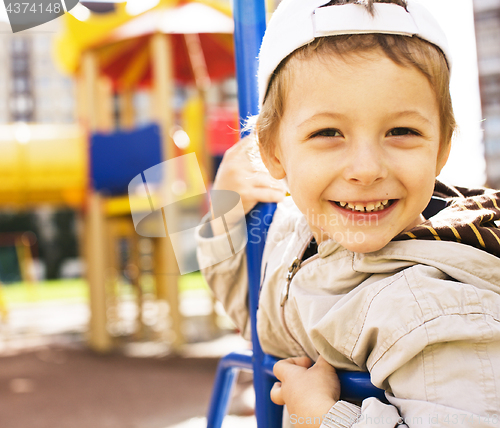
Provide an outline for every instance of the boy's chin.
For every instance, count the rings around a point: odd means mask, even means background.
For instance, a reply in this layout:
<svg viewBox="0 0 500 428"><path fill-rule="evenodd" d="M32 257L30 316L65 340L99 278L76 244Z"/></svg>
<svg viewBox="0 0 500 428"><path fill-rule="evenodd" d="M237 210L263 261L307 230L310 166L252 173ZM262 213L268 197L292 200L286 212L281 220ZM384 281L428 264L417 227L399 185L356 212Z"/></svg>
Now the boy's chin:
<svg viewBox="0 0 500 428"><path fill-rule="evenodd" d="M370 253L378 251L384 248L390 241L386 242L381 243L383 244L377 243L370 243L354 244L350 244L344 245L345 248L350 251L357 253Z"/></svg>
<svg viewBox="0 0 500 428"><path fill-rule="evenodd" d="M318 243L332 239L333 240L349 251L357 253L369 253L378 251L384 248L396 235L392 229L382 228L359 230L355 231L349 230L345 230L341 231L337 230L329 230L321 228L310 228L315 231L313 233Z"/></svg>
<svg viewBox="0 0 500 428"><path fill-rule="evenodd" d="M358 241L352 241L345 240L344 242L340 242L341 245L348 250L357 253L369 253L378 251L382 249L390 242L392 238L376 237L365 237L363 240L358 234Z"/></svg>

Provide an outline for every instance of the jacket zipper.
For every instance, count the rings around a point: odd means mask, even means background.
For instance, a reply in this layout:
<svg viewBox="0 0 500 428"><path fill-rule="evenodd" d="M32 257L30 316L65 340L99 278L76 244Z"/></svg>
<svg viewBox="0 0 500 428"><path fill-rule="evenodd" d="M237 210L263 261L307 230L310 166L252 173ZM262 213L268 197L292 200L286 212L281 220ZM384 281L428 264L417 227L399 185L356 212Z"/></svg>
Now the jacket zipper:
<svg viewBox="0 0 500 428"><path fill-rule="evenodd" d="M302 261L297 257L296 257L293 262L291 266L289 267L286 282L284 287L282 290L280 303L281 307L284 307L284 305L288 298L289 292L290 284L293 278L299 269L300 269Z"/></svg>
<svg viewBox="0 0 500 428"><path fill-rule="evenodd" d="M285 304L287 301L289 296L290 288L291 283L296 274L301 268L319 257L319 253L313 256L302 262L302 258L306 250L312 239L312 234L310 238L306 243L301 250L298 257L295 258L289 268L285 284L282 290L280 302L281 310L281 316L283 325L288 334L295 343L301 348L302 348L299 343L292 334L286 322L285 313Z"/></svg>

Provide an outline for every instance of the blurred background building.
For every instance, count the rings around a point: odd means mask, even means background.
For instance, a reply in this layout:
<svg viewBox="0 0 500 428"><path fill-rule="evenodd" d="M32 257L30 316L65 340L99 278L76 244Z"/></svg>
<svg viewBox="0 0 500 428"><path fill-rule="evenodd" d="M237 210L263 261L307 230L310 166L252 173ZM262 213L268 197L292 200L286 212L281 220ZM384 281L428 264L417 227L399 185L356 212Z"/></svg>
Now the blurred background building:
<svg viewBox="0 0 500 428"><path fill-rule="evenodd" d="M53 40L61 26L58 19L45 24L42 28L36 28L13 34L8 22L0 22L0 125L4 126L2 139L8 139L5 132L11 124L51 124L70 125L76 123L76 115L74 79L59 72L53 60ZM11 244L11 233L32 232L37 241L33 248L35 257L35 276L39 278L56 278L69 272L63 267L64 261L73 260L69 263L73 268L73 275L81 274L81 267L77 267L78 249L76 235L76 219L74 211L60 207L38 205L35 209L18 211L14 205L10 207L3 205L0 215L0 281L9 282L22 280L15 249ZM2 150L4 161L12 159L12 150L14 146L5 143ZM9 186L9 177L3 168L3 186ZM17 132L21 134L28 128L18 127Z"/></svg>
<svg viewBox="0 0 500 428"><path fill-rule="evenodd" d="M57 69L52 58L53 38L60 26L59 20L55 20L45 25L43 32L35 29L12 34L9 23L0 22L0 61L2 65L0 69L0 123L20 122L39 123L73 123L75 119L75 97L73 80L68 76L62 75Z"/></svg>
<svg viewBox="0 0 500 428"><path fill-rule="evenodd" d="M484 139L487 170L487 185L498 188L500 184L500 0L474 0L474 8L478 58L479 76L484 126Z"/></svg>

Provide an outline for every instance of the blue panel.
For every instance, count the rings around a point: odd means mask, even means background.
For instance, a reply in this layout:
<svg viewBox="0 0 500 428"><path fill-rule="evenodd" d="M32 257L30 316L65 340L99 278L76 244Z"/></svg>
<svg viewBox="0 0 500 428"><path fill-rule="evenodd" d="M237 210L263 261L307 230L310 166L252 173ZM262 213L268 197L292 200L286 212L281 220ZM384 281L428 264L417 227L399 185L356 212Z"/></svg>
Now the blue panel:
<svg viewBox="0 0 500 428"><path fill-rule="evenodd" d="M162 162L161 138L159 127L154 124L131 131L121 131L110 134L95 133L91 138L90 154L91 158L91 182L94 189L107 195L127 195L128 184L134 177L145 170Z"/></svg>

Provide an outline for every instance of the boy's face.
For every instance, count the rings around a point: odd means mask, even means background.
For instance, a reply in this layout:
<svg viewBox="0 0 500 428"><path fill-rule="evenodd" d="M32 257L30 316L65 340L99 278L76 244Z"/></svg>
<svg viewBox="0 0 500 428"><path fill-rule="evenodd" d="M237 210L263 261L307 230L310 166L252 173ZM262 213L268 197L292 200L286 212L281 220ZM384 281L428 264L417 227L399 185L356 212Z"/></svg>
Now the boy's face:
<svg viewBox="0 0 500 428"><path fill-rule="evenodd" d="M449 152L440 153L440 129L438 103L430 84L423 74L415 69L397 65L383 54L376 51L364 57L349 55L343 59L335 55L328 58L313 56L305 60L295 60L289 64L292 76L285 102L285 111L279 129L279 137L272 153L264 157L264 161L274 178L287 178L291 194L297 206L305 216L318 242L332 238L351 251L360 252L372 252L382 248L401 232L419 224L424 220L421 214L432 196L435 180L446 160Z"/></svg>

